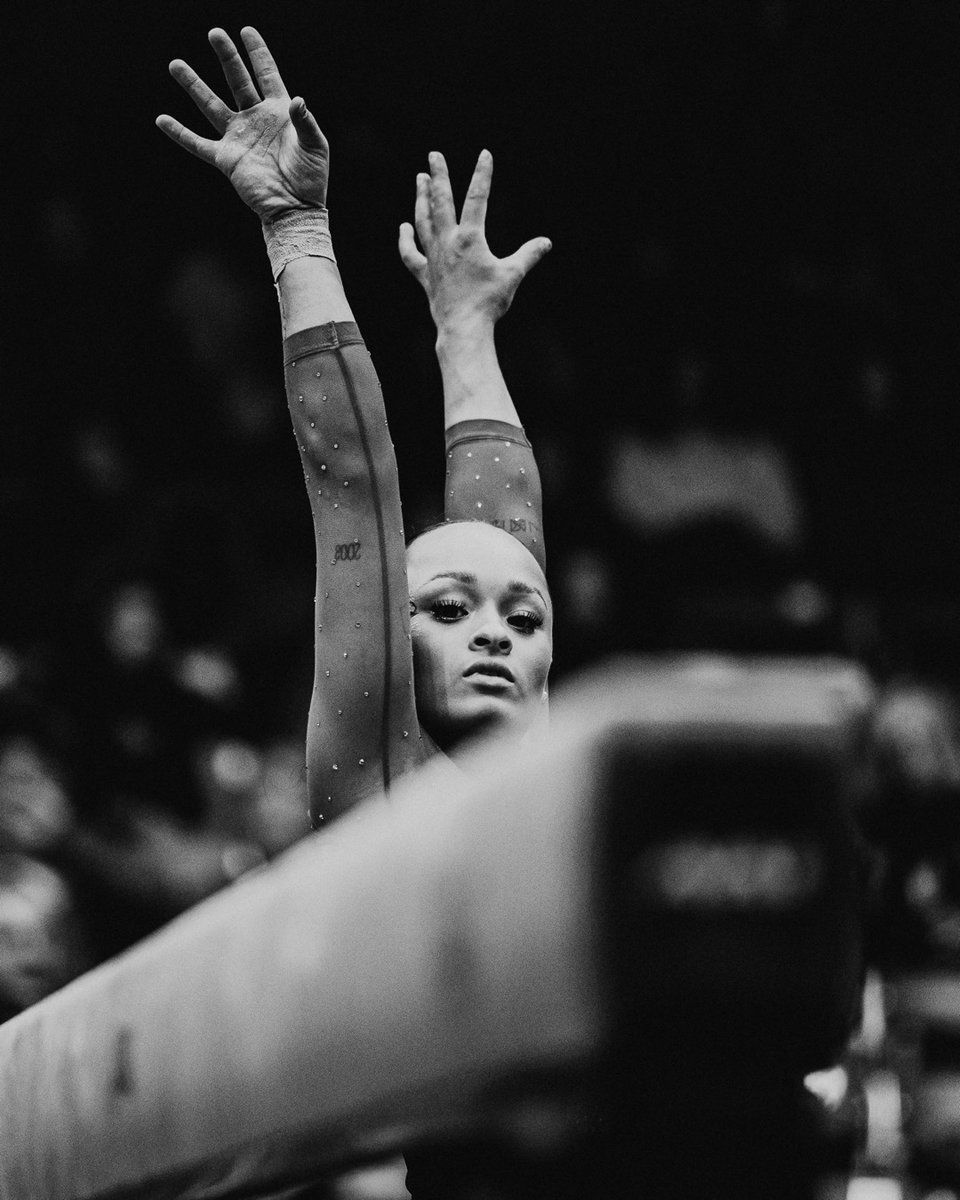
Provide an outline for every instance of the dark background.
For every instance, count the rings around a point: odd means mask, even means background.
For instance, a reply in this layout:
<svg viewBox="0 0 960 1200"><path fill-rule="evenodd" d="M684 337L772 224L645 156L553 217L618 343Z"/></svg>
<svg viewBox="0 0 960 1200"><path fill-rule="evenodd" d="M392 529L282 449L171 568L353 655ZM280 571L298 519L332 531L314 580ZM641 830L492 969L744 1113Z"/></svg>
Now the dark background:
<svg viewBox="0 0 960 1200"><path fill-rule="evenodd" d="M657 4L423 3L114 3L23 3L1 21L5 315L0 404L0 901L0 974L0 1022L306 834L303 740L312 669L314 554L310 516L282 389L279 317L258 223L221 176L169 143L153 126L162 111L208 133L165 67L182 56L223 93L205 31L254 22L273 49L290 92L304 95L332 143L331 222L346 287L382 380L399 461L407 531L438 517L443 465L442 404L426 302L396 256L397 225L412 216L415 176L432 148L445 151L459 196L484 145L497 162L488 238L499 255L542 233L555 248L523 285L498 334L502 365L542 467L550 584L556 601L556 679L607 653L675 650L840 655L863 666L878 686L876 794L860 815L879 862L866 946L872 963L960 969L960 505L959 6L941 1L675 0Z"/></svg>
<svg viewBox="0 0 960 1200"><path fill-rule="evenodd" d="M397 224L412 215L414 178L432 148L444 149L461 195L480 147L490 147L497 166L487 234L501 255L537 233L551 236L555 250L524 284L498 335L505 372L542 463L552 584L558 603L557 675L610 650L687 648L852 654L883 679L905 671L956 680L960 581L957 565L959 10L941 3L718 3L692 0L645 6L435 3L86 5L41 3L19 10L6 44L14 69L7 105L8 299L11 305L0 430L3 645L29 665L49 696L88 695L111 598L132 581L152 590L169 650L210 644L235 662L243 680L246 732L300 729L309 686L313 544L282 393L277 310L257 223L218 174L171 145L152 124L166 110L200 131L204 121L165 72L176 55L221 86L205 30L255 22L275 53L290 91L304 94L332 143L331 222L348 292L383 381L410 525L435 517L442 476L441 401L426 303L396 255ZM794 484L800 534L774 545L745 520L705 504L698 519L652 531L626 518L610 498L610 457L627 438L656 448L686 429L777 450ZM680 383L693 364L695 398Z"/></svg>

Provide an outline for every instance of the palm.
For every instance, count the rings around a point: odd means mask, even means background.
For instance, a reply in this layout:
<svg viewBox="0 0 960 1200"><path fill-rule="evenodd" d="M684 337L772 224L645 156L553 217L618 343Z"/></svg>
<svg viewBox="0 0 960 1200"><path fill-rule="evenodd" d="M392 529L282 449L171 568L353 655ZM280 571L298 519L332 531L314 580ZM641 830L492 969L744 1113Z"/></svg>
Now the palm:
<svg viewBox="0 0 960 1200"><path fill-rule="evenodd" d="M458 221L446 162L440 153L430 155L431 174L418 174L414 222L423 252L417 249L414 226L404 222L400 231L400 257L426 290L435 323L438 327L478 315L498 320L508 309L518 286L529 269L551 248L547 238L531 239L506 259L497 258L491 251L485 237L485 219L492 178L492 158L487 150L480 154Z"/></svg>
<svg viewBox="0 0 960 1200"><path fill-rule="evenodd" d="M329 162L329 151L326 143L315 147L303 146L289 116L289 100L267 99L253 107L233 114L215 151L215 164L231 182L241 199L264 219L270 219L291 208L322 205L325 201Z"/></svg>
<svg viewBox="0 0 960 1200"><path fill-rule="evenodd" d="M326 139L300 99L292 102L267 46L256 31L246 26L241 32L253 72L253 78L230 37L219 28L210 32L210 42L218 56L237 108L231 109L183 60L174 60L169 69L175 80L185 89L220 136L218 140L199 137L169 115L157 119L158 128L188 151L222 171L232 183L239 196L266 222L293 208L315 207L325 203L329 166L329 148Z"/></svg>

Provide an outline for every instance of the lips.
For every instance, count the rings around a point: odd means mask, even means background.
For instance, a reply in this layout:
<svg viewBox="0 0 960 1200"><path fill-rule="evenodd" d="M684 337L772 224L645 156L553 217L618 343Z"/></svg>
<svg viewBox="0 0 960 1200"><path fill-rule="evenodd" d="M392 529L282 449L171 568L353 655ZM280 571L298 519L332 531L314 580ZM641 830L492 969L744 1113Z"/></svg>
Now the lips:
<svg viewBox="0 0 960 1200"><path fill-rule="evenodd" d="M497 678L501 678L511 683L516 683L513 673L502 663L490 661L473 663L464 673L464 678L480 675Z"/></svg>

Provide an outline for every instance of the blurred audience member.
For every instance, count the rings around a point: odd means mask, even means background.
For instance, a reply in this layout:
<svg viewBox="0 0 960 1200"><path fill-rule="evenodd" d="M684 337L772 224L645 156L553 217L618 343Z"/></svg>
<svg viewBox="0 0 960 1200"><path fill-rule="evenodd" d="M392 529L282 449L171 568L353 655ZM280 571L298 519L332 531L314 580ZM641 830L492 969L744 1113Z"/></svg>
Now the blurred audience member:
<svg viewBox="0 0 960 1200"><path fill-rule="evenodd" d="M196 745L194 754L195 770L201 791L203 820L204 826L227 836L245 837L250 826L255 793L261 774L262 766L260 753L249 743L233 738L212 738Z"/></svg>
<svg viewBox="0 0 960 1200"><path fill-rule="evenodd" d="M70 804L57 768L44 752L43 747L25 731L8 733L0 743L0 843L6 849L14 847L26 853L42 854L62 841L74 819Z"/></svg>
<svg viewBox="0 0 960 1200"><path fill-rule="evenodd" d="M49 994L92 965L94 960L85 931L79 918L72 888L62 874L50 866L24 854L2 851L0 855L0 1022Z"/></svg>
<svg viewBox="0 0 960 1200"><path fill-rule="evenodd" d="M612 430L603 452L605 505L620 533L617 557L620 574L615 591L636 601L623 616L623 624L643 648L671 647L791 650L832 615L830 601L802 571L805 520L803 503L785 447L760 427L741 426L724 418L715 368L703 353L690 349L677 358L668 396L650 404L651 418L635 417L632 428Z"/></svg>
<svg viewBox="0 0 960 1200"><path fill-rule="evenodd" d="M880 787L874 803L863 816L867 834L884 855L883 904L875 915L874 954L878 963L898 965L960 967L960 707L953 693L918 681L891 683L880 706L874 729Z"/></svg>
<svg viewBox="0 0 960 1200"><path fill-rule="evenodd" d="M555 600L565 614L563 626L556 631L556 654L567 670L583 667L618 648L617 636L625 620L621 606L615 602L614 569L601 548L575 547L558 558L552 567L553 589ZM642 621L641 613L631 612L630 620Z"/></svg>
<svg viewBox="0 0 960 1200"><path fill-rule="evenodd" d="M233 740L204 738L201 730L184 745L193 755L200 806L190 821L124 787L112 764L93 763L80 750L83 721L75 722L50 703L9 690L0 703L0 852L5 858L10 895L0 901L6 924L0 940L0 993L8 1016L25 996L30 1003L77 972L125 948L186 908L225 886L309 830L302 798L297 830L283 801L259 808L263 772L260 754L253 746ZM149 605L131 606L113 631L115 651L122 662L137 663L156 647L156 623ZM30 991L23 980L31 972L37 986ZM270 790L281 792L277 777ZM1 986L8 974L16 982Z"/></svg>
<svg viewBox="0 0 960 1200"><path fill-rule="evenodd" d="M248 832L271 857L287 848L306 835L308 824L308 801L306 783L305 755L302 738L290 737L274 740L264 751L261 774L255 791Z"/></svg>
<svg viewBox="0 0 960 1200"><path fill-rule="evenodd" d="M778 551L796 550L801 536L801 504L783 450L762 436L728 435L693 425L679 428L665 440L634 436L619 437L609 448L608 502L618 517L640 534L652 539L712 524L732 525Z"/></svg>
<svg viewBox="0 0 960 1200"><path fill-rule="evenodd" d="M202 739L234 732L243 721L241 676L227 651L216 645L177 648L173 642L158 589L147 579L129 578L105 585L95 597L87 638L73 648L69 694L69 705L84 720L89 746L87 767L102 806L121 796L131 796L190 823L201 821L203 800L195 768L195 745Z"/></svg>

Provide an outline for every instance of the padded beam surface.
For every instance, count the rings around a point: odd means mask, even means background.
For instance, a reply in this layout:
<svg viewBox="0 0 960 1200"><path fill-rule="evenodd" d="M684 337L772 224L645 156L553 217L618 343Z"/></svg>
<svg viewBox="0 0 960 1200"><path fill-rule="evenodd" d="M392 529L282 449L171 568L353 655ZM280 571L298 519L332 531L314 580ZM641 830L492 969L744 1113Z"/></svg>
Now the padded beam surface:
<svg viewBox="0 0 960 1200"><path fill-rule="evenodd" d="M269 868L202 904L144 942L0 1027L0 1200L84 1200L113 1196L249 1197L377 1151L389 1151L427 1129L469 1123L482 1109L491 1083L529 1070L577 1068L597 1054L607 1033L600 904L606 775L612 746L698 736L823 744L832 753L863 698L841 668L740 667L700 662L657 669L624 667L583 679L563 700L548 741L534 753L494 743L479 746L466 773L440 759L396 788L389 802L376 799L299 845Z"/></svg>

